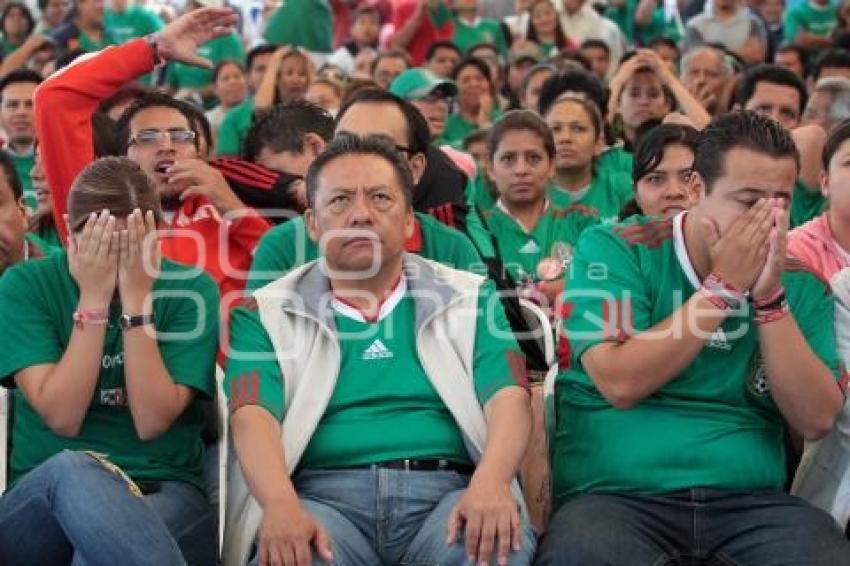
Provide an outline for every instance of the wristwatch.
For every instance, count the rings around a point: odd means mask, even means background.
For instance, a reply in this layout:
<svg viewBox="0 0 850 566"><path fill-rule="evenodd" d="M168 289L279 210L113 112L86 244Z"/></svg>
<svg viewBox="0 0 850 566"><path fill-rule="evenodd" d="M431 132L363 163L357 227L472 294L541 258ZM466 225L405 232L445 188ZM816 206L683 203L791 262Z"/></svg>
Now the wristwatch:
<svg viewBox="0 0 850 566"><path fill-rule="evenodd" d="M150 324L154 324L155 320L154 313L144 315L132 315L124 314L120 316L119 323L122 330L126 331L133 328Z"/></svg>

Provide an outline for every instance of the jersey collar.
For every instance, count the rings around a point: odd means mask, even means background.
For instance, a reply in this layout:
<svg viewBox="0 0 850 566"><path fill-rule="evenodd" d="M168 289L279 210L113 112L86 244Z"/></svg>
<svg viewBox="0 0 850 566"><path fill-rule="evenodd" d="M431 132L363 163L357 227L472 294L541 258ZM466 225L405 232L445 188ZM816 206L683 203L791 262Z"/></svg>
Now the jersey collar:
<svg viewBox="0 0 850 566"><path fill-rule="evenodd" d="M508 217L512 220L521 228L524 233L529 234L534 230L534 226L529 230L510 212L503 202L500 197L496 202L496 207ZM541 216L545 215L548 210L550 206L550 201L548 197L544 200L544 207Z"/></svg>
<svg viewBox="0 0 850 566"><path fill-rule="evenodd" d="M378 316L373 319L366 318L363 312L349 302L341 298L334 294L331 302L331 306L336 313L361 323L374 323L382 320L388 316L400 302L404 296L407 290L407 284L405 276L402 274L393 289L385 294L379 304Z"/></svg>
<svg viewBox="0 0 850 566"><path fill-rule="evenodd" d="M673 236L676 255L681 268L690 282L694 289L699 289L701 283L687 252L684 236L684 224L687 211L682 211L673 218Z"/></svg>

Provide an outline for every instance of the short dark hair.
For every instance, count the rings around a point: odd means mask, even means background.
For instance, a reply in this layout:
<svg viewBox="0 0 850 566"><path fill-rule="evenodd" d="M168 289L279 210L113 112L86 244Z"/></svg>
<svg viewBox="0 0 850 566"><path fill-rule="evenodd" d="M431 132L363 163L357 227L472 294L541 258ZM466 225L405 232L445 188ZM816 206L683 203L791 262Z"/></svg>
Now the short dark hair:
<svg viewBox="0 0 850 566"><path fill-rule="evenodd" d="M799 105L798 112L801 117L808 100L808 95L806 86L802 79L789 69L772 64L760 64L749 69L744 73L736 93L736 102L742 109L752 99L759 83L763 82L793 88L799 93Z"/></svg>
<svg viewBox="0 0 850 566"><path fill-rule="evenodd" d="M57 71L62 69L68 66L78 58L86 53L84 50L78 48L68 50L62 53L56 58L55 67Z"/></svg>
<svg viewBox="0 0 850 566"><path fill-rule="evenodd" d="M23 189L21 181L18 175L13 161L9 153L5 150L0 150L0 169L6 178L7 182L11 189L15 202L19 201L23 195Z"/></svg>
<svg viewBox="0 0 850 566"><path fill-rule="evenodd" d="M487 149L488 159L492 162L499 145L507 133L517 131L528 132L539 137L550 160L555 157L555 144L552 131L538 114L531 110L511 110L503 115L491 128L487 137Z"/></svg>
<svg viewBox="0 0 850 566"><path fill-rule="evenodd" d="M850 51L843 49L838 49L834 48L825 50L816 61L812 74L815 81L819 79L823 69L831 67L838 68L845 68L850 69Z"/></svg>
<svg viewBox="0 0 850 566"><path fill-rule="evenodd" d="M430 44L426 52L425 60L430 61L435 55L438 50L443 49L448 49L453 51L458 54L459 58L462 55L460 50L457 45L453 42L448 40L443 40L439 41L436 41Z"/></svg>
<svg viewBox="0 0 850 566"><path fill-rule="evenodd" d="M121 144L117 141L116 122L110 118L106 112L96 111L91 116L91 123L93 138L93 146L94 154L96 158L121 155Z"/></svg>
<svg viewBox="0 0 850 566"><path fill-rule="evenodd" d="M213 139L211 126L205 113L201 107L195 104L178 99L176 99L178 107L182 106L184 110L183 114L188 115L189 119L190 127L196 134L204 139L208 151L213 149ZM196 142L196 148L200 148L199 142Z"/></svg>
<svg viewBox="0 0 850 566"><path fill-rule="evenodd" d="M780 123L752 111L738 110L717 117L700 133L696 150L693 168L701 177L705 185L706 194L710 193L716 181L724 175L726 155L734 148L745 149L775 158L792 157L799 170L799 154L795 143L790 133Z"/></svg>
<svg viewBox="0 0 850 566"><path fill-rule="evenodd" d="M842 144L850 138L850 117L842 121L833 127L822 152L822 161L824 169L828 170L830 161Z"/></svg>
<svg viewBox="0 0 850 566"><path fill-rule="evenodd" d="M635 144L632 174L633 181L635 184L658 167L662 160L667 147L671 145L683 145L695 153L697 146L699 133L694 127L676 124L662 124L644 133Z"/></svg>
<svg viewBox="0 0 850 566"><path fill-rule="evenodd" d="M603 50L610 59L611 51L609 45L604 41L600 39L595 38L586 39L581 45L579 49L587 49L594 48Z"/></svg>
<svg viewBox="0 0 850 566"><path fill-rule="evenodd" d="M243 159L254 162L265 147L276 153L285 152L301 153L304 149L303 136L312 132L328 142L333 138L334 128L333 118L325 110L310 102L300 100L275 105L266 110L257 113L243 143Z"/></svg>
<svg viewBox="0 0 850 566"><path fill-rule="evenodd" d="M274 53L278 47L270 44L265 44L263 45L259 45L251 49L246 56L246 69L250 71L254 62L255 58L262 55Z"/></svg>
<svg viewBox="0 0 850 566"><path fill-rule="evenodd" d="M315 208L316 196L318 188L318 178L323 168L337 158L348 155L371 155L379 157L387 161L392 167L401 186L405 201L408 206L412 206L414 182L405 157L384 136L378 135L359 136L354 134L343 133L335 137L325 150L313 162L309 167L305 180L307 189L307 201L310 208Z"/></svg>
<svg viewBox="0 0 850 566"><path fill-rule="evenodd" d="M582 94L594 102L601 110L608 107L608 90L598 77L588 71L577 69L567 69L551 76L542 85L538 103L538 110L541 115L545 115L556 99L566 92L574 92Z"/></svg>
<svg viewBox="0 0 850 566"><path fill-rule="evenodd" d="M20 68L12 71L5 76L0 81L0 100L2 100L2 94L9 85L20 83L33 83L37 85L43 82L43 77L38 72L24 68Z"/></svg>
<svg viewBox="0 0 850 566"><path fill-rule="evenodd" d="M229 65L236 66L244 75L245 71L242 65L238 60L232 59L224 59L216 64L213 70L213 84L216 83L223 69Z"/></svg>
<svg viewBox="0 0 850 566"><path fill-rule="evenodd" d="M364 17L372 17L376 19L380 25L381 21L381 13L377 6L373 5L366 5L356 8L354 11L351 18L351 23L354 24L359 18Z"/></svg>
<svg viewBox="0 0 850 566"><path fill-rule="evenodd" d="M470 146L475 143L483 142L487 142L489 131L485 129L480 129L474 131L463 138L462 145L463 149L468 152Z"/></svg>
<svg viewBox="0 0 850 566"><path fill-rule="evenodd" d="M27 30L25 35L29 36L35 28L35 20L29 7L23 3L14 1L5 5L4 9L0 15L0 31L5 33L5 29L3 27L7 16L13 9L17 9L21 10L23 16L27 23Z"/></svg>
<svg viewBox="0 0 850 566"><path fill-rule="evenodd" d="M430 143L430 130L427 122L418 109L409 102L387 91L379 89L365 89L357 92L345 100L337 114L334 124L335 130L343 117L355 104L388 104L395 105L404 116L407 128L408 138L408 147L413 154L421 153L426 154Z"/></svg>
<svg viewBox="0 0 850 566"><path fill-rule="evenodd" d="M123 84L115 94L101 101L98 107L98 111L107 113L113 108L126 102L140 98L150 92L149 88L137 82Z"/></svg>
<svg viewBox="0 0 850 566"><path fill-rule="evenodd" d="M796 54L804 69L804 75L808 65L809 53L807 49L801 45L796 43L782 43L776 50L775 54L785 53L792 52ZM775 55L774 56L775 61Z"/></svg>
<svg viewBox="0 0 850 566"><path fill-rule="evenodd" d="M206 133L201 131L202 122L198 122L198 113L203 116L202 112L194 112L191 104L176 99L166 94L157 92L149 92L138 98L124 111L117 123L117 140L122 155L126 155L130 140L130 123L137 113L145 109L159 107L171 108L177 111L186 119L190 129L196 133L195 147L199 149L199 137Z"/></svg>
<svg viewBox="0 0 850 566"><path fill-rule="evenodd" d="M452 71L451 76L452 80L457 81L460 72L467 67L474 67L481 72L488 81L492 87L496 78L492 77L490 67L484 61L479 58L471 56L467 56L460 60Z"/></svg>

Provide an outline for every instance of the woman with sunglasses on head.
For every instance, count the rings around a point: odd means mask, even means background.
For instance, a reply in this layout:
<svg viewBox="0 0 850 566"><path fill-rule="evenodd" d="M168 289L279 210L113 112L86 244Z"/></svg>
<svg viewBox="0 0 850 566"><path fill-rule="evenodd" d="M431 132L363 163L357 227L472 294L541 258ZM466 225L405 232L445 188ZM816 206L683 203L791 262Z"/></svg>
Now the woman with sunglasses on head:
<svg viewBox="0 0 850 566"><path fill-rule="evenodd" d="M211 398L215 394L214 367L217 344L218 295L215 283L203 272L162 259L157 241L157 225L162 215L156 189L140 166L125 158L110 157L93 162L77 177L69 193L67 222L70 235L68 249L39 260L21 263L0 278L0 343L17 346L0 350L0 373L7 387L16 386L10 488L0 501L0 564L212 564L216 557L215 513L204 494L201 398Z"/></svg>
<svg viewBox="0 0 850 566"><path fill-rule="evenodd" d="M662 124L646 132L637 143L634 154L633 176L634 186L634 198L627 203L620 212L620 220L636 214L669 218L693 206L699 198L691 185L691 176L698 135L697 130L689 126L674 124Z"/></svg>

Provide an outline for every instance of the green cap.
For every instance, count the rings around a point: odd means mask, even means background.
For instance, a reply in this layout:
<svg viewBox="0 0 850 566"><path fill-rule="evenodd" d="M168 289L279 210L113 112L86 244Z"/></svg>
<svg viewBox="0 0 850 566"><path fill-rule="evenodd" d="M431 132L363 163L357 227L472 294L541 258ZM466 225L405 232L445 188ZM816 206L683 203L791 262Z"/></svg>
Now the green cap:
<svg viewBox="0 0 850 566"><path fill-rule="evenodd" d="M457 93L457 87L453 81L439 78L429 70L421 68L412 68L404 71L393 80L389 88L390 92L402 98L409 100L414 100L424 98L437 91L438 94L447 97L455 96Z"/></svg>

